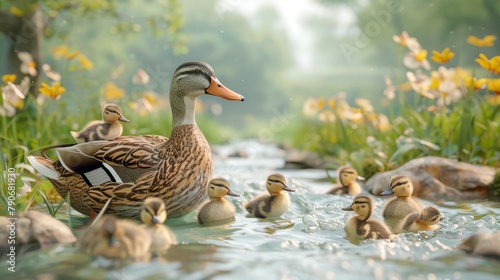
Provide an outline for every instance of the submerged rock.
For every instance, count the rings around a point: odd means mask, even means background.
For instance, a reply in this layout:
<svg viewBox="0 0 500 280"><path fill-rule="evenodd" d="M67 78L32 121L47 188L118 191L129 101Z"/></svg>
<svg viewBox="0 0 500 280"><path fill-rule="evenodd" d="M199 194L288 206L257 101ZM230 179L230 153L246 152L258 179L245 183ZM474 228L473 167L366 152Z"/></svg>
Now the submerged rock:
<svg viewBox="0 0 500 280"><path fill-rule="evenodd" d="M61 243L71 243L77 241L74 235L71 231L64 223L49 215L38 211L28 211L19 214L17 217L10 218L6 217L0 217L0 242L1 246L9 246L9 238L15 238L15 245L33 243L38 243L43 248L52 245Z"/></svg>
<svg viewBox="0 0 500 280"><path fill-rule="evenodd" d="M469 254L473 256L481 256L493 258L500 259L500 231L492 232L479 231L471 236L462 241L462 242L457 248L464 251Z"/></svg>
<svg viewBox="0 0 500 280"><path fill-rule="evenodd" d="M494 167L475 165L444 158L430 156L415 159L410 161L398 168L390 171L376 174L366 182L365 188L374 195L378 195L388 188L391 177L395 175L403 175L409 177L412 181L414 188L413 195L430 201L451 200L482 199L487 199L489 195L489 186L492 182L494 177L495 171Z"/></svg>

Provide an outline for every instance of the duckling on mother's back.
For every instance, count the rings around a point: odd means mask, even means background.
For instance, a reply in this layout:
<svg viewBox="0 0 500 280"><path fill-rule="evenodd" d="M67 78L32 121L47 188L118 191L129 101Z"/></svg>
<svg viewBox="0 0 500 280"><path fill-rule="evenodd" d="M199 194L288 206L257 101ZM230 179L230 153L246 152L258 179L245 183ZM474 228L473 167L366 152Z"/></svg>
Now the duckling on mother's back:
<svg viewBox="0 0 500 280"><path fill-rule="evenodd" d="M77 132L71 131L71 134L77 143L81 143L98 140L113 140L121 136L123 130L122 125L117 121L128 122L130 121L124 117L123 117L121 108L117 105L113 104L107 104L104 108L102 114L102 121L92 121L85 125L85 126L81 131Z"/></svg>
<svg viewBox="0 0 500 280"><path fill-rule="evenodd" d="M282 192L283 191L292 192L296 191L287 186L286 179L283 175L279 174L273 174L267 177L266 187L269 194L263 194L257 197L249 202L244 206L247 211L254 216L259 218L278 217L284 214L289 209L290 199L288 195Z"/></svg>

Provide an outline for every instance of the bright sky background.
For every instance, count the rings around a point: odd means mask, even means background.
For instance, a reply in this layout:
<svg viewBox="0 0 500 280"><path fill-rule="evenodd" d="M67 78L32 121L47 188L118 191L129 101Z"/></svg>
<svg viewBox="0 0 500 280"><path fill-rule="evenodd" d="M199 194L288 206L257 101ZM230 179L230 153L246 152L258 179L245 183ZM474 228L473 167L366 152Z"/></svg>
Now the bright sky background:
<svg viewBox="0 0 500 280"><path fill-rule="evenodd" d="M353 18L353 14L348 9L344 9L336 11L332 9L325 9L325 6L319 4L313 0L294 0L293 2L289 0L278 0L274 1L264 0L253 0L249 1L239 0L219 0L218 9L222 14L227 11L237 11L250 18L261 8L267 6L271 6L275 7L282 20L284 25L284 29L287 33L294 46L292 50L300 66L306 67L310 67L310 55L312 51L311 45L312 41L312 34L307 28L304 23L309 17L319 16L324 17L335 17L341 23L349 23Z"/></svg>

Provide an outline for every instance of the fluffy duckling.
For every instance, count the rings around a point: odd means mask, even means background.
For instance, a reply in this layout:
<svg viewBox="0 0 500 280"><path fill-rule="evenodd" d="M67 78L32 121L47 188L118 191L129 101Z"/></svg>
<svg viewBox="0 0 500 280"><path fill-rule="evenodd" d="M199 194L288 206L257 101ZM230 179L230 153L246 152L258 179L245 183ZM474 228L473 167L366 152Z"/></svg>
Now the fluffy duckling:
<svg viewBox="0 0 500 280"><path fill-rule="evenodd" d="M403 223L402 229L406 232L431 231L434 231L440 228L438 224L443 218L443 216L437 208L430 206L424 208L420 212L411 214L407 216Z"/></svg>
<svg viewBox="0 0 500 280"><path fill-rule="evenodd" d="M30 211L20 213L16 218L15 223L12 222L12 217L0 216L0 248L4 247L10 247L11 242L7 242L14 239L7 239L12 237L12 231L15 230L15 244L20 245L20 244L37 243L43 248L57 244L72 243L76 241L76 238L66 224L48 214L41 212L32 210Z"/></svg>
<svg viewBox="0 0 500 280"><path fill-rule="evenodd" d="M147 260L149 257L149 251L151 243L151 238L146 230L131 220L120 219L108 214L103 216L96 224L86 229L81 237L80 246L82 251L91 255L104 257L114 259L124 259Z"/></svg>
<svg viewBox="0 0 500 280"><path fill-rule="evenodd" d="M411 196L413 192L413 186L411 181L407 176L397 175L391 178L390 184L390 188L380 194L383 196L393 194L397 197L390 200L386 203L382 213L385 223L391 228L394 233L402 233L402 225L405 218L409 215L415 213L419 213L423 208L422 204L417 200L412 198Z"/></svg>
<svg viewBox="0 0 500 280"><path fill-rule="evenodd" d="M71 131L71 134L77 143L81 143L98 140L113 140L121 135L123 130L122 125L117 121L128 122L130 121L122 115L122 109L117 105L113 104L109 104L104 107L102 115L102 121L92 121L86 125L81 131L77 132Z"/></svg>
<svg viewBox="0 0 500 280"><path fill-rule="evenodd" d="M279 174L273 174L268 177L266 184L267 190L270 194L263 194L257 197L245 205L244 206L247 211L254 216L259 218L278 217L284 214L289 209L290 199L288 195L281 191L294 192L295 190L288 187L286 183L286 179L283 175Z"/></svg>
<svg viewBox="0 0 500 280"><path fill-rule="evenodd" d="M363 191L361 187L356 181L358 180L363 181L366 179L358 175L357 171L353 167L345 166L338 169L338 176L337 176L340 186L337 185L331 188L326 194L336 194L334 195L346 194L354 196L359 194Z"/></svg>
<svg viewBox="0 0 500 280"><path fill-rule="evenodd" d="M177 244L176 238L174 234L167 226L163 224L167 218L167 213L165 207L165 203L160 198L154 197L150 197L145 199L141 212L141 219L145 224L141 226L148 232L151 237L152 241L150 251L155 254L162 252L166 250L173 244Z"/></svg>
<svg viewBox="0 0 500 280"><path fill-rule="evenodd" d="M239 195L231 191L229 183L226 179L222 178L213 178L209 183L208 190L208 194L210 201L203 205L200 209L197 218L199 224L216 221L226 220L234 217L236 212L233 204L225 199L223 197L227 195L235 197L239 197Z"/></svg>
<svg viewBox="0 0 500 280"><path fill-rule="evenodd" d="M462 241L462 242L457 248L464 251L469 254L473 256L481 256L493 258L500 259L500 231L492 232L479 231L471 236Z"/></svg>
<svg viewBox="0 0 500 280"><path fill-rule="evenodd" d="M392 241L395 239L395 235L391 233L390 229L382 222L371 218L373 213L374 206L373 205L373 200L369 196L361 195L357 195L350 206L341 209L345 211L353 211L358 215L349 218L346 223L345 230L348 238L356 240L359 239L363 240L366 239L388 239Z"/></svg>

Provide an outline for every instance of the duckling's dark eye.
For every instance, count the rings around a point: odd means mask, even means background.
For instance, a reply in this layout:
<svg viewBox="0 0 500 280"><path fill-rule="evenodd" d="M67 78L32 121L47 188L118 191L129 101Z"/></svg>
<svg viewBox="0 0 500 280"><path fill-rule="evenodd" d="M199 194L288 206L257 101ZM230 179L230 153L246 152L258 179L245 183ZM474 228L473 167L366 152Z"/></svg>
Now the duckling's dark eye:
<svg viewBox="0 0 500 280"><path fill-rule="evenodd" d="M200 74L201 72L201 70L200 69L196 69L194 70L195 74Z"/></svg>
<svg viewBox="0 0 500 280"><path fill-rule="evenodd" d="M211 188L212 189L214 189L213 185Z"/></svg>

